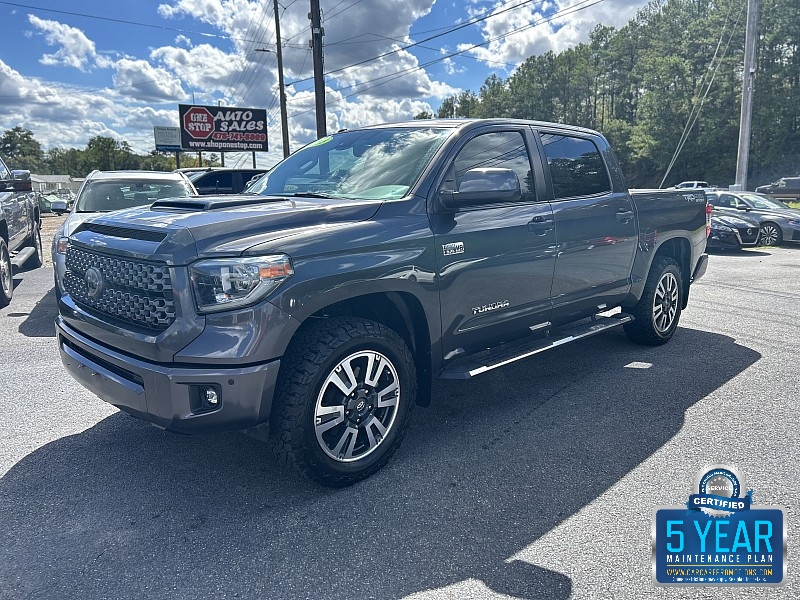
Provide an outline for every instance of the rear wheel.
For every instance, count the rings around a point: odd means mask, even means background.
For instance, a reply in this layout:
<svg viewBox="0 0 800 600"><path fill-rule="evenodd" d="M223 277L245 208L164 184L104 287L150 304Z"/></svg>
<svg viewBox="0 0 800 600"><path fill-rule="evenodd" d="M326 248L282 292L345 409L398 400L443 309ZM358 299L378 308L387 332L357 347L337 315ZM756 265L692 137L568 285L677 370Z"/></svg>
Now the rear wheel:
<svg viewBox="0 0 800 600"><path fill-rule="evenodd" d="M325 320L301 333L287 352L271 417L272 442L280 460L324 484L337 487L352 484L373 474L387 462L399 446L406 429L416 396L416 376L413 358L404 341L396 332L377 322L348 317L338 317Z"/></svg>
<svg viewBox="0 0 800 600"><path fill-rule="evenodd" d="M10 258L8 247L4 239L0 237L0 307L6 307L10 302L13 295L13 270Z"/></svg>
<svg viewBox="0 0 800 600"><path fill-rule="evenodd" d="M777 224L769 222L761 224L760 240L762 246L778 246L782 241L782 232L780 228Z"/></svg>
<svg viewBox="0 0 800 600"><path fill-rule="evenodd" d="M655 346L667 343L677 328L680 317L683 297L681 272L678 263L672 258L663 257L655 260L648 275L643 294L638 303L628 311L636 318L623 326L628 338L638 343Z"/></svg>

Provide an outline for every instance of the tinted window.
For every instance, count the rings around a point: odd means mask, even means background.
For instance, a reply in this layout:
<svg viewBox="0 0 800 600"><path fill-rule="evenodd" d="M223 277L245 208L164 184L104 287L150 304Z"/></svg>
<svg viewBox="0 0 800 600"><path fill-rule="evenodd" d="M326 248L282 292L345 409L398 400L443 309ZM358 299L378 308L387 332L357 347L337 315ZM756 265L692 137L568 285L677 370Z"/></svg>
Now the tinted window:
<svg viewBox="0 0 800 600"><path fill-rule="evenodd" d="M708 195L708 199L709 203L715 206L724 207L735 208L737 204L737 201L735 197L729 194L721 194L717 196L715 195Z"/></svg>
<svg viewBox="0 0 800 600"><path fill-rule="evenodd" d="M229 172L221 172L217 173L207 173L197 177L193 181L199 193L218 193L233 192L233 173Z"/></svg>
<svg viewBox="0 0 800 600"><path fill-rule="evenodd" d="M518 132L497 132L479 135L467 142L458 154L442 185L442 189L457 190L465 173L471 169L492 168L502 168L509 169L515 172L519 181L523 201L534 201L533 188L533 177L528 154L522 134Z"/></svg>
<svg viewBox="0 0 800 600"><path fill-rule="evenodd" d="M587 196L611 192L610 181L601 155L594 143L589 140L570 136L551 134L543 134L541 138L550 169L555 198L563 198L579 196Z"/></svg>

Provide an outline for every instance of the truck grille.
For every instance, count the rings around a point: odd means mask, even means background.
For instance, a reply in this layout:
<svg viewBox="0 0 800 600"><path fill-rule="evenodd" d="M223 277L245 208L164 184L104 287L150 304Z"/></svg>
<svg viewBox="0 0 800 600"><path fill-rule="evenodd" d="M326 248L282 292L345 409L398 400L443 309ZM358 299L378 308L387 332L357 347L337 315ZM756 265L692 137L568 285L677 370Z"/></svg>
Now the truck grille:
<svg viewBox="0 0 800 600"><path fill-rule="evenodd" d="M169 268L165 264L118 258L69 246L65 261L67 271L64 278L64 287L75 302L85 308L149 329L164 330L175 321L175 308Z"/></svg>

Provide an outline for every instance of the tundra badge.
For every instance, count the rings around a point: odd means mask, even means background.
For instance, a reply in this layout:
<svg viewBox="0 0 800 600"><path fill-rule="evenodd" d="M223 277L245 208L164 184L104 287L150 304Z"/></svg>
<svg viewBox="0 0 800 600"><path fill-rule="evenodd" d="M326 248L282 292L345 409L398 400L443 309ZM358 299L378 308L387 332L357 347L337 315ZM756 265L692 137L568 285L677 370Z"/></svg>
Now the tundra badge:
<svg viewBox="0 0 800 600"><path fill-rule="evenodd" d="M463 242L455 242L453 243L443 244L443 255L447 256L450 255L465 253L463 252L465 251Z"/></svg>

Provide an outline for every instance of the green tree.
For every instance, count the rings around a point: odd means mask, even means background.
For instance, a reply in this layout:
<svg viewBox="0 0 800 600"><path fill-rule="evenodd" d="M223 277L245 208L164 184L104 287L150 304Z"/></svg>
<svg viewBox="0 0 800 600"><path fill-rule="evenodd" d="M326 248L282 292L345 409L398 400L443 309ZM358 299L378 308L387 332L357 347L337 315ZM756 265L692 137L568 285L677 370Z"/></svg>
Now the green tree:
<svg viewBox="0 0 800 600"><path fill-rule="evenodd" d="M19 126L6 131L0 139L0 153L5 158L10 169L26 169L32 172L36 172L40 167L44 159L44 153L39 142L33 136L32 132Z"/></svg>

